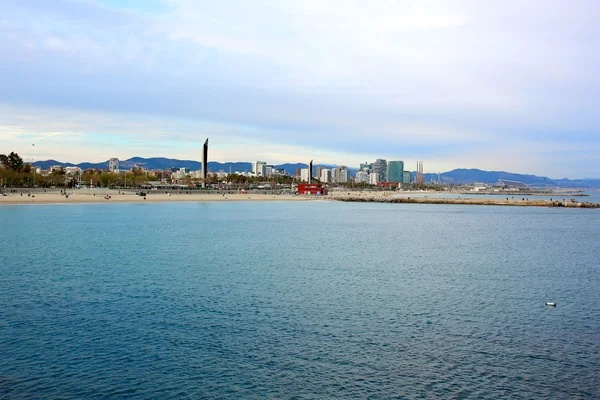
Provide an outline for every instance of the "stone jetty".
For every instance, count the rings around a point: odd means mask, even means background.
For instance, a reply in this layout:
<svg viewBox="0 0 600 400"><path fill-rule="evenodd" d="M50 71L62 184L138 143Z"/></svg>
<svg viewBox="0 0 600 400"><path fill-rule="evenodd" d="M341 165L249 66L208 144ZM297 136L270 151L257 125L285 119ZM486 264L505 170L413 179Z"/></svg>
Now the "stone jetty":
<svg viewBox="0 0 600 400"><path fill-rule="evenodd" d="M394 195L393 192L333 192L328 197L332 200L350 202L402 203L427 204L450 204L473 205L518 206L549 207L588 208L600 208L600 204L589 202L581 202L574 199L559 199L547 200L543 199L515 198L444 198L439 195L431 196L422 195L417 196L403 195Z"/></svg>

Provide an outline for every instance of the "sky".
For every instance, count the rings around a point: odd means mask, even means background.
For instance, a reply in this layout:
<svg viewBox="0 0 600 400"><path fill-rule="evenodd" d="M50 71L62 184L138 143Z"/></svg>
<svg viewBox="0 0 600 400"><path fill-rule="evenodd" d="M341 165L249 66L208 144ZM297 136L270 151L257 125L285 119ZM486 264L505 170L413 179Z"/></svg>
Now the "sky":
<svg viewBox="0 0 600 400"><path fill-rule="evenodd" d="M407 169L416 169L416 160L423 160L425 172L442 172L456 168L474 168L536 174L557 178L600 178L600 2L596 0L379 0L218 0L1 0L0 5L0 153L16 151L27 160L55 159L63 162L104 161L109 158L160 157L200 160L203 141L210 137L210 161L314 162L352 166L379 158L405 161Z"/></svg>

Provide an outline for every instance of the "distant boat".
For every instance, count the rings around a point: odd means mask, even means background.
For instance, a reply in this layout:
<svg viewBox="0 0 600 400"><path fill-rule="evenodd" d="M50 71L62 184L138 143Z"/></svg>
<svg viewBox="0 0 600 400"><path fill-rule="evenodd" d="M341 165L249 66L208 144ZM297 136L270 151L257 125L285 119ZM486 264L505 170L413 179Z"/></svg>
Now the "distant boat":
<svg viewBox="0 0 600 400"><path fill-rule="evenodd" d="M556 307L556 303L554 302L546 302L545 305L548 306L552 307Z"/></svg>

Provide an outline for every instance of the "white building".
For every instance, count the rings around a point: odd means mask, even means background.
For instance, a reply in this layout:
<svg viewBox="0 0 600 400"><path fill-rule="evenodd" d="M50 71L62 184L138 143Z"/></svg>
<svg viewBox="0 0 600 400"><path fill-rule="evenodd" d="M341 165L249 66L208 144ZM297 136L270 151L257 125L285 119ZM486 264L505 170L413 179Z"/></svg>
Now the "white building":
<svg viewBox="0 0 600 400"><path fill-rule="evenodd" d="M322 168L324 169L321 169L321 174L319 177L320 181L323 183L327 183L331 181L331 170Z"/></svg>
<svg viewBox="0 0 600 400"><path fill-rule="evenodd" d="M369 183L370 181L369 175L371 175L366 171L360 171L356 173L356 182L361 183L359 182Z"/></svg>
<svg viewBox="0 0 600 400"><path fill-rule="evenodd" d="M350 181L350 176L349 171L346 166L341 166L339 167L338 178L338 182L341 183L345 183Z"/></svg>
<svg viewBox="0 0 600 400"><path fill-rule="evenodd" d="M380 177L379 173L374 173L374 172L369 175L370 182L368 182L372 185L376 185L380 182L379 177Z"/></svg>
<svg viewBox="0 0 600 400"><path fill-rule="evenodd" d="M111 173L119 173L119 162L118 158L110 158L109 161L109 169Z"/></svg>
<svg viewBox="0 0 600 400"><path fill-rule="evenodd" d="M332 183L336 183L339 182L339 169L340 168L336 167L332 169L331 170L331 181Z"/></svg>
<svg viewBox="0 0 600 400"><path fill-rule="evenodd" d="M190 169L188 168L180 168L180 169L172 174L172 179L181 180L187 177L187 176L190 172Z"/></svg>
<svg viewBox="0 0 600 400"><path fill-rule="evenodd" d="M308 182L310 177L309 173L309 169L307 168L302 168L301 171L301 181L304 182Z"/></svg>
<svg viewBox="0 0 600 400"><path fill-rule="evenodd" d="M267 166L266 162L260 161L255 161L257 162L253 163L253 168L252 172L257 176L267 176Z"/></svg>

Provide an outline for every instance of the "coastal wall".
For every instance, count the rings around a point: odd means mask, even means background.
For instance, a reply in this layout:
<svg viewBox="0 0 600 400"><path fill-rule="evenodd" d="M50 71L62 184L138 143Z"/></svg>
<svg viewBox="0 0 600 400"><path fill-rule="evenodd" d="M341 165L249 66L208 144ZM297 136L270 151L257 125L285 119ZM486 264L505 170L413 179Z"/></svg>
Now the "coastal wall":
<svg viewBox="0 0 600 400"><path fill-rule="evenodd" d="M582 202L573 199L561 200L527 199L510 199L488 198L454 198L432 197L407 197L394 196L389 193L347 192L333 194L330 198L332 200L348 202L365 202L388 203L444 204L479 205L512 206L554 207L585 208L600 208L600 203Z"/></svg>

